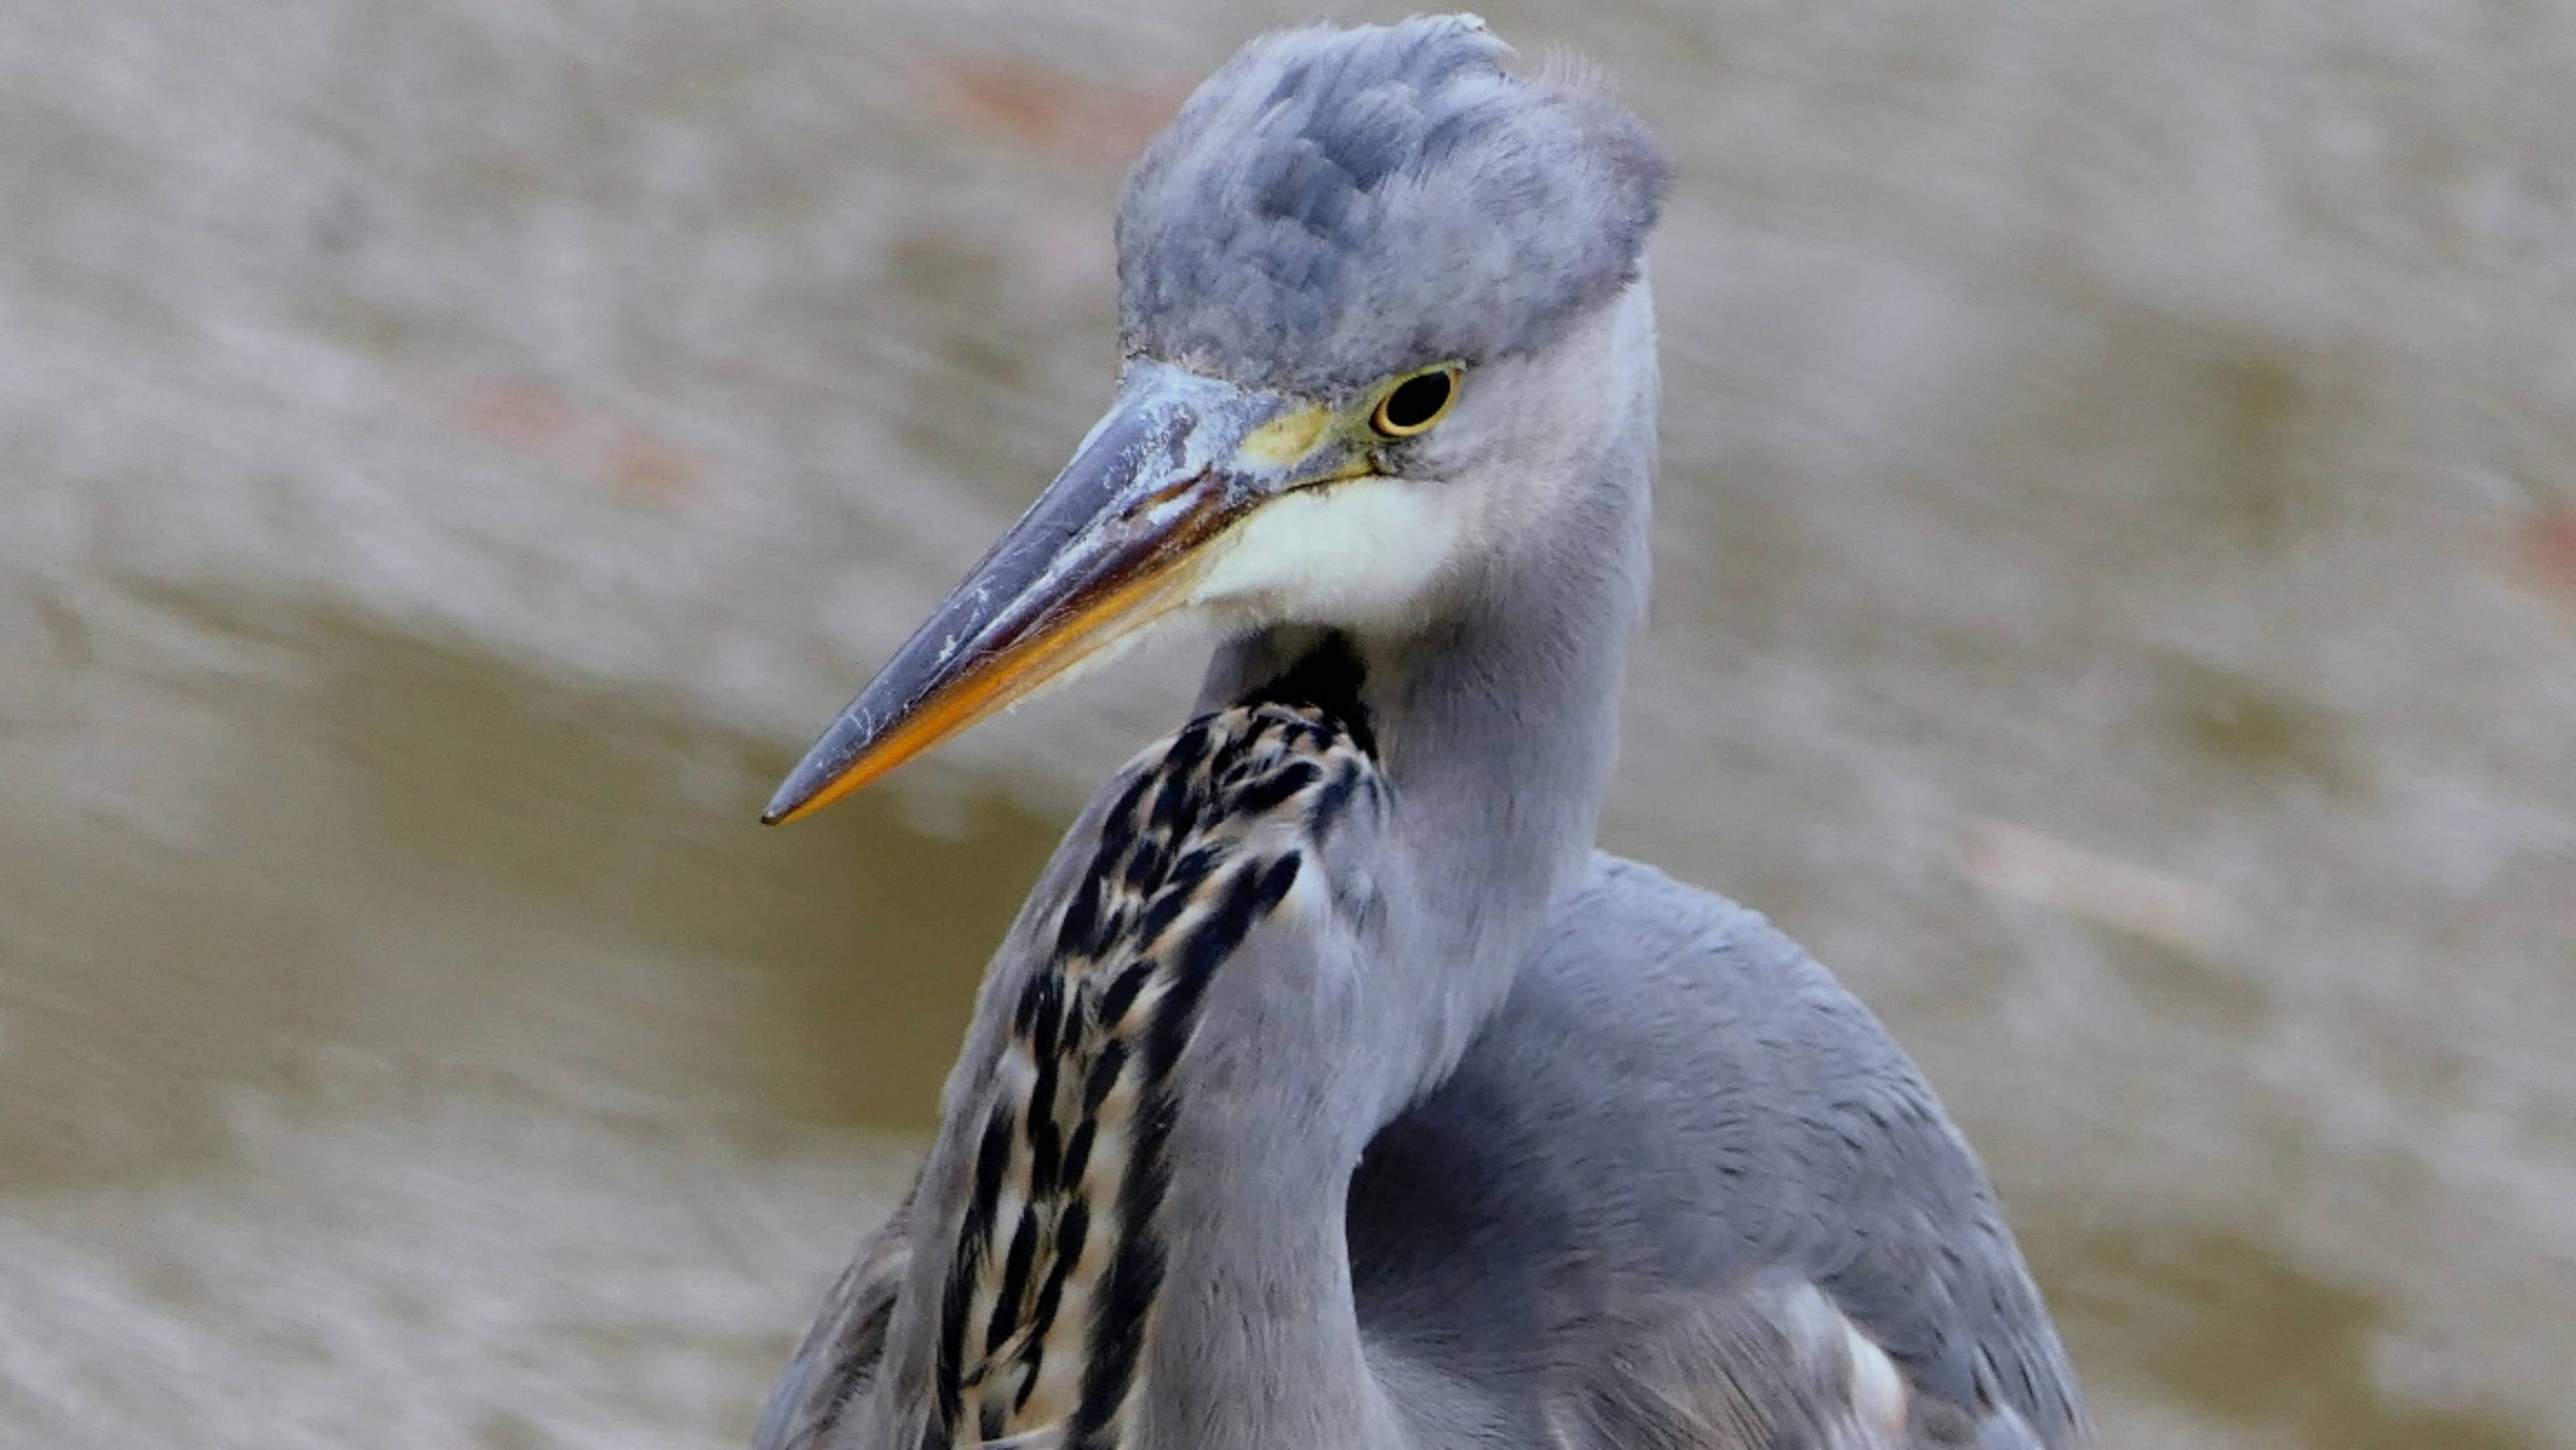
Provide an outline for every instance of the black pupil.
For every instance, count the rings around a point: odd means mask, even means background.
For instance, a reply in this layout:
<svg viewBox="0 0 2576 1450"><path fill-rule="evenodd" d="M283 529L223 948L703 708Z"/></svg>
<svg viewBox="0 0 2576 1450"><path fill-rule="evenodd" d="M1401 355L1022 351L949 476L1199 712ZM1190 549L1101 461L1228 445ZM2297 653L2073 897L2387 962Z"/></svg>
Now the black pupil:
<svg viewBox="0 0 2576 1450"><path fill-rule="evenodd" d="M1429 373L1410 379L1399 385L1387 398L1381 412L1386 424L1392 430L1407 431L1427 425L1447 403L1451 389L1451 381L1447 373Z"/></svg>

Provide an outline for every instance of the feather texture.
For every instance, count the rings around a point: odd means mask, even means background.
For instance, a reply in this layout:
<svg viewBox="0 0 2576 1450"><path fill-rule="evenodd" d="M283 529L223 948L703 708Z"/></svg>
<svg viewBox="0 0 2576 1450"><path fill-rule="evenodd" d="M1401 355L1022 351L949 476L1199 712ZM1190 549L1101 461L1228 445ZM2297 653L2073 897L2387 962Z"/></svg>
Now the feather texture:
<svg viewBox="0 0 2576 1450"><path fill-rule="evenodd" d="M1128 1398L1134 1392L1167 1254L1160 1219L1169 1185L1171 1129L1184 1106L1174 1077L1210 983L1298 882L1307 851L1348 811L1381 805L1375 770L1350 728L1314 705L1262 701L1202 716L1131 764L1098 822L1092 856L1059 914L1052 953L1020 982L1006 1050L978 1116L984 1124L972 1184L948 1254L935 1385L938 1443L1005 1443L1030 1434L1055 1434L1069 1450L1099 1450L1118 1443Z"/></svg>
<svg viewBox="0 0 2576 1450"><path fill-rule="evenodd" d="M1425 1446L1621 1450L2052 1450L2078 1441L2084 1420L2073 1377L1974 1159L1899 1049L1822 968L1752 912L1632 863L1597 855L1582 890L1561 904L1520 988L1444 1087L1377 1134L1351 1193L1347 1226L1360 1328L1381 1379L1407 1393L1420 1420L1462 1428ZM869 1381L903 1261L900 1210L839 1283L779 1393L759 1450L880 1450L834 1431L832 1406ZM1875 1098L1923 1104L1926 1111L1872 1113L1840 1106ZM1650 1021L1629 1009L1641 997L1659 1004ZM1524 1405L1516 1423L1494 1408Z"/></svg>

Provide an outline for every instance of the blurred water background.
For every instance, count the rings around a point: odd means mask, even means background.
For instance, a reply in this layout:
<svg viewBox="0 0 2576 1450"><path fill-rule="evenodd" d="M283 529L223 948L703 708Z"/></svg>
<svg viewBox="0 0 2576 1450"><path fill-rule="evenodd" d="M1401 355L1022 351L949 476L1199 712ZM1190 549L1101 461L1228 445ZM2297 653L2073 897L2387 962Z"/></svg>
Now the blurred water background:
<svg viewBox="0 0 2576 1450"><path fill-rule="evenodd" d="M823 1284L908 1166L986 951L1072 805L1183 704L1193 661L1167 657L1011 716L809 827L764 833L752 818L782 767L1056 465L1105 398L1115 359L1107 217L1124 161L1188 86L1251 32L1304 13L1266 0L1050 5L964 0L278 0L257 6L40 0L0 10L0 1445L710 1447L738 1443ZM1771 912L1891 1021L1987 1156L2116 1446L2576 1446L2576 11L2550 3L2246 0L1542 4L1488 9L1535 63L1558 43L1598 60L1670 144L1679 181L1656 254L1669 380L1655 617L1633 675L1611 843Z"/></svg>

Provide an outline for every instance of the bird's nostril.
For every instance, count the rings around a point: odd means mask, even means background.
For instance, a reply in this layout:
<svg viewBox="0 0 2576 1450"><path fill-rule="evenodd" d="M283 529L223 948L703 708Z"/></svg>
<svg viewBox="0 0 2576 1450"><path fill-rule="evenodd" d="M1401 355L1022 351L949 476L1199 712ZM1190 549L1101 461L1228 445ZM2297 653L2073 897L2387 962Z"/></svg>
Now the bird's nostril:
<svg viewBox="0 0 2576 1450"><path fill-rule="evenodd" d="M1131 520L1147 515L1202 485L1208 476L1207 470L1203 469L1194 474L1174 480L1138 499L1122 512L1122 519Z"/></svg>

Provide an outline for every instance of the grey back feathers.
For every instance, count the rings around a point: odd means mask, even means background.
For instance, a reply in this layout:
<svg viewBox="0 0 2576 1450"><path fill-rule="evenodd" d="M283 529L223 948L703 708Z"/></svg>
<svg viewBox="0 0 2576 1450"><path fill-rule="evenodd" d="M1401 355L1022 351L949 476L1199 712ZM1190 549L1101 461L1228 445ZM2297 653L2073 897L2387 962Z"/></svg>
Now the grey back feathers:
<svg viewBox="0 0 2576 1450"><path fill-rule="evenodd" d="M1581 1450L1949 1450L2027 1450L2073 1443L2084 1419L2073 1376L1974 1156L1912 1063L1859 1001L1761 915L1632 862L1595 854L1583 886L1557 903L1545 938L1490 1028L1438 1092L1385 1130L1354 1186L1351 1228L1363 1319L1397 1343L1418 1319L1481 1335L1482 1358L1501 1364L1533 1345L1551 1423ZM1479 1232L1456 1209L1509 1194L1508 1233Z"/></svg>
<svg viewBox="0 0 2576 1450"><path fill-rule="evenodd" d="M1289 30L1252 43L1200 87L1132 171L1118 219L1122 327L1126 349L1245 382L1323 392L1361 386L1397 369L1451 359L1480 363L1537 346L1633 280L1666 183L1666 163L1635 116L1598 95L1511 76L1500 63L1510 50L1472 18L1439 15L1384 28Z"/></svg>

